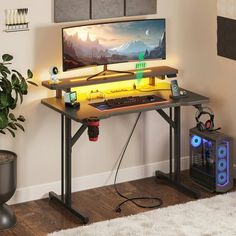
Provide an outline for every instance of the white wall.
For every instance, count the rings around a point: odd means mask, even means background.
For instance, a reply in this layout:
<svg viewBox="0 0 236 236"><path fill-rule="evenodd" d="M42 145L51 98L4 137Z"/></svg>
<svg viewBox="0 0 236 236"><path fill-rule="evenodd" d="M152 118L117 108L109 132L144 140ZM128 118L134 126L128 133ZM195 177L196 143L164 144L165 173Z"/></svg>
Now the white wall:
<svg viewBox="0 0 236 236"><path fill-rule="evenodd" d="M236 83L234 76L236 71L235 62L227 59L217 57L216 52L216 0L158 0L158 17L167 19L167 61L148 63L149 66L165 64L180 69L179 80L180 85L210 97L212 106L216 114L216 123L223 127L226 133L235 136L236 128L234 121L235 112L232 103ZM53 1L45 0L37 1L23 0L19 1L13 0L0 0L1 5L0 18L0 54L7 53L14 55L14 68L24 71L31 67L35 78L38 82L49 79L48 68L52 65L61 65L61 27L67 25L74 25L79 23L63 24L53 24ZM0 148L12 150L18 154L18 187L24 187L48 183L59 180L60 159L60 115L40 104L40 99L53 95L52 92L42 87L37 88L31 87L29 95L25 99L24 104L20 107L20 111L28 119L25 125L26 133L19 132L14 140L9 136L0 136ZM108 171L112 168L127 138L136 115L127 115L120 117L115 117L101 122L99 142L95 143L89 143L86 134L80 139L73 152L74 176L83 176ZM167 159L168 155L168 133L167 124L153 112L149 112L141 117L145 122L139 124L127 153L127 157L123 166L128 167L155 162ZM28 6L31 31L27 32L7 33L3 32L4 26L4 9L13 8L23 8ZM188 155L188 130L194 123L194 108L185 108L182 118L183 130L183 156ZM89 70L81 69L78 73L96 72L97 68ZM126 68L132 68L135 66L129 63ZM68 73L61 76L71 76ZM78 123L73 125L78 128Z"/></svg>

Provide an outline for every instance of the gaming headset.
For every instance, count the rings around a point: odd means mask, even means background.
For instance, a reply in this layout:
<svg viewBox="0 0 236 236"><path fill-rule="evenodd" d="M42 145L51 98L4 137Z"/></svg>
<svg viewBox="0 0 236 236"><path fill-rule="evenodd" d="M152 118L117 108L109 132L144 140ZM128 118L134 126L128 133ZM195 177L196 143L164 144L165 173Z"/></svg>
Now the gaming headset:
<svg viewBox="0 0 236 236"><path fill-rule="evenodd" d="M202 109L198 109L195 115L195 119L197 123L196 126L197 127L199 131L214 131L219 129L214 129L214 113L212 109L208 107L203 107ZM205 114L208 115L209 115L209 119L204 123L200 121L200 117Z"/></svg>

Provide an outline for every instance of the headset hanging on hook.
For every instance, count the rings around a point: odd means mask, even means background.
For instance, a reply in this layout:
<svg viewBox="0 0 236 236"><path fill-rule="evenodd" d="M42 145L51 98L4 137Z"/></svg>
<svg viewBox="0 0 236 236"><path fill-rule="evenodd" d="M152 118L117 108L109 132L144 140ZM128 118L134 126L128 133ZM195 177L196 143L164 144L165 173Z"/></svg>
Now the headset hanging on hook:
<svg viewBox="0 0 236 236"><path fill-rule="evenodd" d="M222 128L220 128L214 129L214 114L213 110L209 107L199 107L201 108L197 108L197 111L195 115L196 125L197 129L202 132L205 131L216 131L220 129ZM200 120L200 119L202 115L208 115L209 117L210 118L206 120L205 123Z"/></svg>

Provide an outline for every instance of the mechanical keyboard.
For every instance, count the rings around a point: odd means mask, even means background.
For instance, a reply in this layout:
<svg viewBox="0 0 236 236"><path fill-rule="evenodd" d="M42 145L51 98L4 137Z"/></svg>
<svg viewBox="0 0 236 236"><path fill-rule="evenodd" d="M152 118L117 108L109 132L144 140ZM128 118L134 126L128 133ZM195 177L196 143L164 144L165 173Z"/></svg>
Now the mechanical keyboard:
<svg viewBox="0 0 236 236"><path fill-rule="evenodd" d="M104 104L110 109L114 108L118 108L123 107L136 105L145 104L159 102L166 102L167 100L161 97L154 95L147 95L143 96L133 96L118 98L112 99L108 99L104 101Z"/></svg>

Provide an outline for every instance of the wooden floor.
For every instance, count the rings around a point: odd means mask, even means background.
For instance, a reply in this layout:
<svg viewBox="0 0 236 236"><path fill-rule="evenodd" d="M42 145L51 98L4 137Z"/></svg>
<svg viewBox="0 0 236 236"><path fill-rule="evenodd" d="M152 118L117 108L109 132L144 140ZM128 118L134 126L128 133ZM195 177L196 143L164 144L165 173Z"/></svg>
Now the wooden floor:
<svg viewBox="0 0 236 236"><path fill-rule="evenodd" d="M0 236L38 236L45 235L48 233L82 225L78 220L69 213L54 202L47 199L35 201L14 205L12 207L16 214L18 221L17 225L10 230L2 231L0 232ZM127 203L122 209L122 213L117 213L113 210L122 200L115 192L113 185L79 192L73 194L73 206L77 208L82 212L90 216L90 223L97 222L147 211L147 209L139 208L131 203ZM162 207L164 207L176 204L183 203L193 200L195 200L183 194L168 186L163 182L153 177L140 180L123 183L118 185L119 190L126 195L130 197L143 195L160 197L163 201ZM193 183L188 176L188 172L184 172L182 175L183 182L201 191L201 198L210 197L214 195L203 190Z"/></svg>

